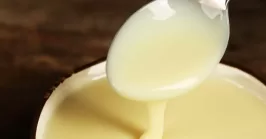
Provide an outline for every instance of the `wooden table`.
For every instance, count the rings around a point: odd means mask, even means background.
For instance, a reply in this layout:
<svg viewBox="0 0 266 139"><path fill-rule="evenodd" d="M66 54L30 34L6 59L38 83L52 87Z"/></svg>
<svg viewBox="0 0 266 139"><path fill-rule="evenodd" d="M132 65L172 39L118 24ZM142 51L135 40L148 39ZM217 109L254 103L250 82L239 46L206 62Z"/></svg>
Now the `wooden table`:
<svg viewBox="0 0 266 139"><path fill-rule="evenodd" d="M1 0L0 4L0 92L1 103L0 124L1 138L12 139L28 139L30 136L30 130L36 113L44 98L45 93L50 90L56 81L60 81L61 77L68 73L71 73L75 68L95 60L106 55L110 43L115 33L125 20L125 19L142 5L148 2L144 0L134 0L132 1L120 0L24 0ZM224 57L223 62L232 64L249 71L266 81L266 1L256 0L231 0L230 6L231 26L231 37L228 49Z"/></svg>

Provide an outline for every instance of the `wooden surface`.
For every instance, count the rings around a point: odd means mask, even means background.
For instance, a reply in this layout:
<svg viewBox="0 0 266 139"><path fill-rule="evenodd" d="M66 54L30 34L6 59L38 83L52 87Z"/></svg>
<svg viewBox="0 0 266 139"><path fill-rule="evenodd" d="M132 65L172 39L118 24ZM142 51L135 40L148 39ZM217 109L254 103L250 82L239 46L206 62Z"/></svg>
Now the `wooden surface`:
<svg viewBox="0 0 266 139"><path fill-rule="evenodd" d="M90 62L100 57L105 56L109 45L115 33L128 16L148 1L142 0L135 0L131 1L121 0L0 0L0 95L1 99L0 104L0 128L1 138L12 139L26 139L30 137L30 130L35 114L43 99L44 94L57 81L64 75L71 72L77 67ZM223 62L232 64L252 72L264 80L266 80L266 1L258 0L231 0L230 6L231 26L231 37L228 49L223 60Z"/></svg>

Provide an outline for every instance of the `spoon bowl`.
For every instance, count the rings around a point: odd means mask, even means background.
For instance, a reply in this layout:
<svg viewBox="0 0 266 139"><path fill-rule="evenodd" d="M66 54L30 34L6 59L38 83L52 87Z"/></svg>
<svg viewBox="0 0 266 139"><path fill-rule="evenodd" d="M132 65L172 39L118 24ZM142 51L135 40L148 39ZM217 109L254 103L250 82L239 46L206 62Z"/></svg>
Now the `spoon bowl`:
<svg viewBox="0 0 266 139"><path fill-rule="evenodd" d="M116 35L112 43L108 54L107 63L107 76L110 83L116 90L121 95L127 98L142 101L168 99L182 94L187 92L199 84L211 74L216 66L220 61L226 49L229 37L229 22L227 10L223 11L216 17L210 17L206 12L206 7L203 9L201 4L196 0L157 0L151 2L143 7L129 18Z"/></svg>

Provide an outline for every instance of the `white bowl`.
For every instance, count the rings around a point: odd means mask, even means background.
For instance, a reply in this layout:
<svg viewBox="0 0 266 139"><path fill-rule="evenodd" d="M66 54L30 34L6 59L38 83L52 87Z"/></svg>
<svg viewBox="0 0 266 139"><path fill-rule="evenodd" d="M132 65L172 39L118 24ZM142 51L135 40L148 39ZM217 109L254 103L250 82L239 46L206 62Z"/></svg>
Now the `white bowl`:
<svg viewBox="0 0 266 139"><path fill-rule="evenodd" d="M40 115L38 123L35 138L38 139L43 139L43 135L48 121L51 117L56 107L69 95L73 92L76 92L73 90L77 90L83 86L88 84L102 77L106 76L105 69L106 62L101 62L99 63L91 66L74 74L62 82L52 93L49 98L46 102ZM266 101L266 86L261 82L257 79L249 74L238 69L227 65L221 64L219 64L213 74L213 76L221 76L229 79L240 85L245 87L247 89L251 90L250 92L254 93L257 97Z"/></svg>

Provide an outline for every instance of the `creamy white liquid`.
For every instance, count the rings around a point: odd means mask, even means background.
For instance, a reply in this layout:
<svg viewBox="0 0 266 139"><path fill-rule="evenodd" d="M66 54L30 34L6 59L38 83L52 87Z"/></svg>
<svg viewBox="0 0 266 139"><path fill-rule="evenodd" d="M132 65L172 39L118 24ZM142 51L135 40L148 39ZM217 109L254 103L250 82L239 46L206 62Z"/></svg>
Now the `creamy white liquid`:
<svg viewBox="0 0 266 139"><path fill-rule="evenodd" d="M221 17L211 18L202 9L202 7L197 0L157 0L147 5L134 14L122 27L116 36L112 44L108 55L107 64L107 75L110 82L120 95L133 100L144 101L152 101L165 100L179 95L188 92L202 82L213 70L219 62L222 57L227 46L229 35L229 28L227 11L223 11ZM163 135L163 121L166 101L159 103L149 102L148 106L150 126L146 133L140 139L160 139Z"/></svg>
<svg viewBox="0 0 266 139"><path fill-rule="evenodd" d="M149 129L145 132L146 133L142 135L141 139L161 139L163 135L164 129L164 118L166 107L167 101L158 101L154 102L148 102L148 120L149 120L148 124L149 124L147 129Z"/></svg>
<svg viewBox="0 0 266 139"><path fill-rule="evenodd" d="M165 131L162 139L266 139L266 106L264 102L253 95L251 91L232 81L220 78L210 78L193 91L189 93L173 99L169 100L165 113L164 126ZM73 93L64 100L56 109L47 124L43 139L138 139L144 131L149 128L148 118L148 114L144 103L126 99L118 95L109 84L104 76L103 77L85 85L81 88L75 89ZM64 90L69 92L69 89Z"/></svg>

